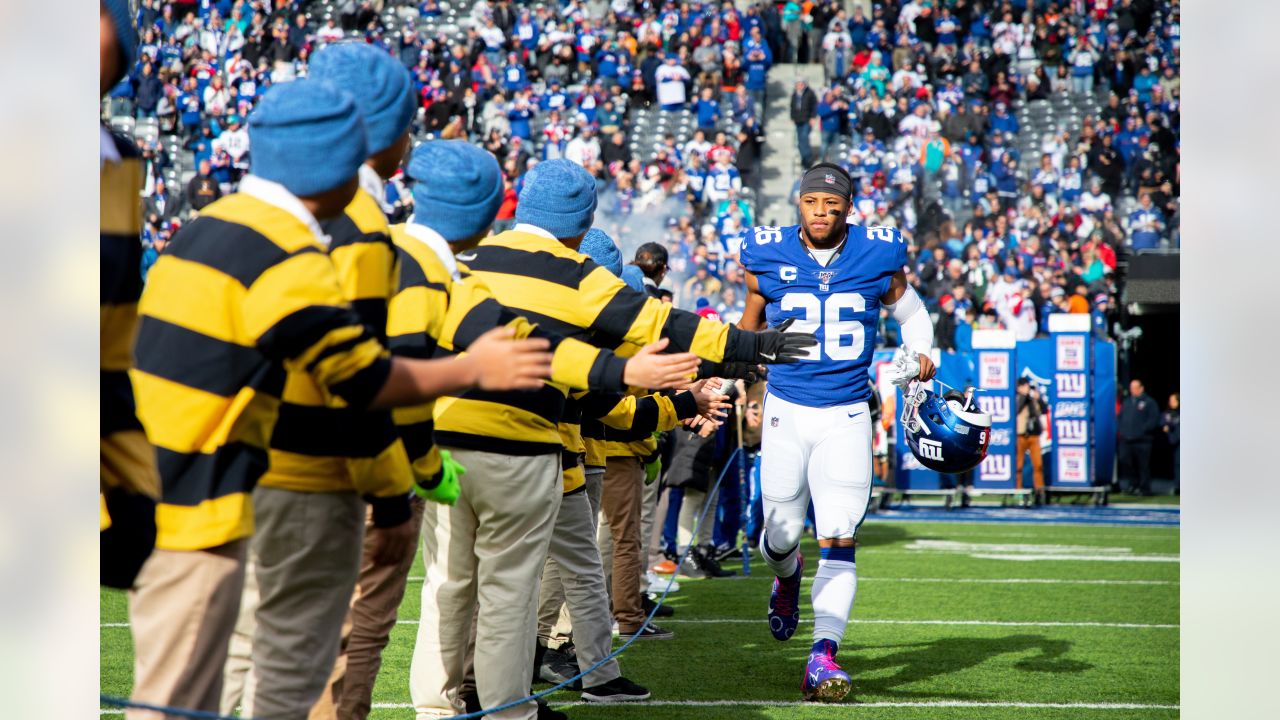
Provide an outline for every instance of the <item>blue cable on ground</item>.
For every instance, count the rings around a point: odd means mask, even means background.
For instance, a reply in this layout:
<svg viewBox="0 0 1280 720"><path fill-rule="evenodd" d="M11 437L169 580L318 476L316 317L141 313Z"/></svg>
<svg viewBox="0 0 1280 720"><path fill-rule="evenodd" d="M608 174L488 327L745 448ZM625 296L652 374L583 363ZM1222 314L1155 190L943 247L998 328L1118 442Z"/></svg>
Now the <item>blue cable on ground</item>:
<svg viewBox="0 0 1280 720"><path fill-rule="evenodd" d="M670 592L669 582L640 628L621 646L588 668L559 684L521 699L471 713L453 716L454 720L469 720L515 707L541 698L567 687L609 661L617 657L630 647L648 627ZM100 702L107 705L155 711L170 715L199 720L252 720L231 716L225 716L214 712L191 710L149 704L100 693ZM696 537L719 487L734 461L741 453L741 449L735 449L726 461L724 467L715 482L706 494L706 501L691 530L691 537ZM677 562L677 574L683 565L694 545L692 541Z"/></svg>
<svg viewBox="0 0 1280 720"><path fill-rule="evenodd" d="M164 714L199 720L252 720L233 716L225 716L215 712L193 710L171 707L150 704L100 693L100 702L107 705L160 712Z"/></svg>

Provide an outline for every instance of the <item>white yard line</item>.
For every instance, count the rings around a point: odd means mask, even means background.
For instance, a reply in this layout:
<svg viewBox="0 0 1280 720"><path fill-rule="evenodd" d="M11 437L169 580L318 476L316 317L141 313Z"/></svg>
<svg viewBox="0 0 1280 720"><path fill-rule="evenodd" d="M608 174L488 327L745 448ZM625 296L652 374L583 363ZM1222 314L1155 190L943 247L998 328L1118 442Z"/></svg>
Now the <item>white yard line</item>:
<svg viewBox="0 0 1280 720"><path fill-rule="evenodd" d="M1180 705L1132 703L1061 703L954 701L880 702L823 704L810 702L762 700L712 700L706 701L684 700L658 700L654 701L609 704L609 708L670 706L677 707L802 707L815 710L826 709L848 712L863 708L1006 708L1029 709L1087 709L1114 710L1179 709ZM408 709L414 706L409 703L375 703L371 706L376 709ZM555 707L581 706L589 703L574 702L570 703L554 703Z"/></svg>
<svg viewBox="0 0 1280 720"><path fill-rule="evenodd" d="M1177 629L1181 625L1171 624L1114 623L1106 622L1019 621L971 620L928 620L906 619L855 619L849 621L856 624L963 626L1026 627L1081 627L1131 629ZM733 618L710 618L692 619L664 618L663 624L677 623L686 624L752 624L763 623L763 619ZM129 628L128 623L101 623L99 628ZM415 619L399 619L396 624L401 625L416 625L420 622ZM802 618L801 622L811 622Z"/></svg>
<svg viewBox="0 0 1280 720"><path fill-rule="evenodd" d="M942 584L1021 584L1129 586L1180 586L1180 581L1158 580L1077 579L1048 578L900 578L859 576L859 582L937 583ZM424 582L424 577L407 577L408 582Z"/></svg>
<svg viewBox="0 0 1280 720"><path fill-rule="evenodd" d="M983 701L952 701L878 702L825 704L795 701L755 700L657 700L652 701L610 704L610 708L621 707L802 707L811 710L833 710L845 713L861 709L880 708L976 708L1046 709L1115 710L1179 710L1181 705L1134 703L1055 703ZM410 709L414 707L411 703L372 703L372 709ZM100 716L114 716L123 715L123 710L115 708L100 709ZM588 704L579 702L555 703L555 707L570 707Z"/></svg>
<svg viewBox="0 0 1280 720"><path fill-rule="evenodd" d="M886 625L978 626L1009 627L1082 627L1132 629L1178 629L1180 625L1172 624L1117 623L1102 622L1028 621L957 620L877 619L859 619L855 618L848 621L853 624ZM663 618L663 624L686 623L715 624L745 624L764 623L763 619L724 618L716 619L682 619L674 618ZM802 618L801 623L813 622Z"/></svg>

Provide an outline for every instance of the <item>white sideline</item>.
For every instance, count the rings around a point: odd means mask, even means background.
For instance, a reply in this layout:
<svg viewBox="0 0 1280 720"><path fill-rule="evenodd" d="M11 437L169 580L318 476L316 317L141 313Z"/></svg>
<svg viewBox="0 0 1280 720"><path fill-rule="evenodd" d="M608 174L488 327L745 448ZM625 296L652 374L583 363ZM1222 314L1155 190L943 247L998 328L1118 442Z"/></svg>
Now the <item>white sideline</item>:
<svg viewBox="0 0 1280 720"><path fill-rule="evenodd" d="M1171 624L1111 623L1105 622L1011 621L966 620L928 620L856 619L849 620L854 624L963 626L1032 627L1083 627L1133 629L1177 629L1181 625ZM753 624L762 623L762 619L734 618L715 618L693 619L665 618L662 624ZM99 628L129 628L129 623L101 623ZM419 620L401 619L396 621L397 625L419 625ZM802 618L801 623L811 622Z"/></svg>
<svg viewBox="0 0 1280 720"><path fill-rule="evenodd" d="M1062 703L953 701L879 702L824 704L795 701L749 700L736 701L730 700L697 701L689 700L658 700L639 702L609 704L610 708L627 707L802 707L812 710L838 710L847 712L865 708L990 708L1045 709L1120 710L1179 710L1181 705L1133 703ZM372 703L372 709L410 709L414 707L411 703ZM115 708L100 709L100 716L123 715L123 710ZM572 702L568 703L556 703L555 707L568 707L581 706L589 703Z"/></svg>

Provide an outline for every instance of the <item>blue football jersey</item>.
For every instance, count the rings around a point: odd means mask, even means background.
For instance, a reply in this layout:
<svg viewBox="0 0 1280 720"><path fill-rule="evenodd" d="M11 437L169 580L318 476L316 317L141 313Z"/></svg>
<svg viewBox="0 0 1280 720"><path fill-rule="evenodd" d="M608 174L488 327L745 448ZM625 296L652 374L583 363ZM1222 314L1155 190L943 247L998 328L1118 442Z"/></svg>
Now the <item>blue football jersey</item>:
<svg viewBox="0 0 1280 720"><path fill-rule="evenodd" d="M771 365L769 369L768 391L796 404L813 407L827 407L869 400L868 373L877 337L876 333L881 297L888 291L893 275L907 263L907 247L897 228L848 226L848 239L825 268L812 256L800 237L800 225L781 227L754 227L746 235L741 252L742 265L756 277L760 291L766 300L766 320L771 327L795 317L791 330L813 333L819 341L806 358L795 363Z"/></svg>

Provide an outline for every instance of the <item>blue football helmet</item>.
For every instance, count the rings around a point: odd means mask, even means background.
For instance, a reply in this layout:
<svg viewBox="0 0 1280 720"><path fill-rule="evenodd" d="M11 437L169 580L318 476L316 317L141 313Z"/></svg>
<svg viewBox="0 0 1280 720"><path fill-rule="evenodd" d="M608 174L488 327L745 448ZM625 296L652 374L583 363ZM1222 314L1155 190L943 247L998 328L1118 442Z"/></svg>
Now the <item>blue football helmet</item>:
<svg viewBox="0 0 1280 720"><path fill-rule="evenodd" d="M904 392L905 399L901 418L907 443L914 456L926 467L941 473L954 474L966 472L979 465L986 455L990 439L991 416L981 411L973 397L972 387L964 392L950 390L940 397L923 383L913 382Z"/></svg>

